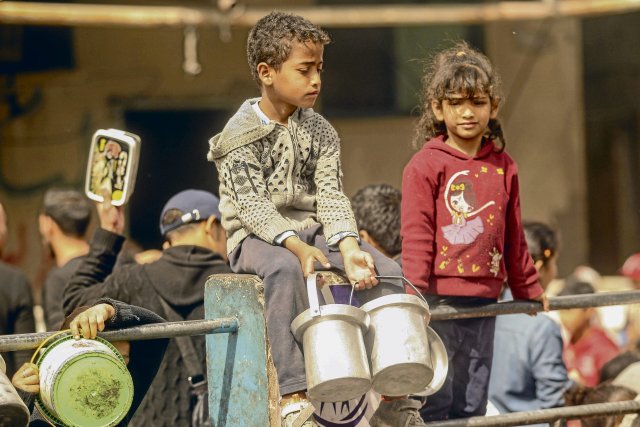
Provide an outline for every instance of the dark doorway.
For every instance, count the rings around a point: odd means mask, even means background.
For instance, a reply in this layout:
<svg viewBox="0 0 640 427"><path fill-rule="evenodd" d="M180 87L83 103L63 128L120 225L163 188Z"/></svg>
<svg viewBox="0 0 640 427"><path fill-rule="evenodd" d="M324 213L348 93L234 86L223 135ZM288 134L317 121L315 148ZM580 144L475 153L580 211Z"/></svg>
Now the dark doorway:
<svg viewBox="0 0 640 427"><path fill-rule="evenodd" d="M128 205L128 213L129 233L132 239L144 249L160 248L162 241L159 231L159 217L162 207L173 194L188 188L195 188L209 191L217 195L219 182L215 165L206 159L209 138L221 131L230 114L225 110L136 110L127 110L124 115L125 124L128 131L138 134L141 138L141 150L134 195Z"/></svg>

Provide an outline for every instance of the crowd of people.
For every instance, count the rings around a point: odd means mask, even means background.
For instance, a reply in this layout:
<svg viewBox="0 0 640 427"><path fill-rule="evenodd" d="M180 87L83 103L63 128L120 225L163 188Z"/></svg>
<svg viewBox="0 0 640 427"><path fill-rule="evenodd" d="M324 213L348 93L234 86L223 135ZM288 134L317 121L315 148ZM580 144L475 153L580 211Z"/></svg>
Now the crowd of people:
<svg viewBox="0 0 640 427"><path fill-rule="evenodd" d="M108 197L95 205L99 224L90 240L85 240L92 209L83 194L71 189L47 190L38 220L40 233L56 264L45 280L43 303L47 330L70 329L75 337L94 338L101 330L177 319L190 320L204 318L204 283L210 275L233 272L259 275L264 286L267 331L281 397L279 403L282 426L343 425L380 427L423 426L430 421L551 408L566 405L635 399L640 358L633 314L627 328L614 335L604 327L593 307L549 313L431 321L447 350L448 370L442 389L425 399L418 396L377 396L361 409L362 416L345 425L337 412L333 419L306 395L305 356L289 327L295 317L309 307L304 279L316 270L338 269L354 287L359 304L382 296L408 292L400 282L378 280L377 276L406 276L432 307L475 307L511 299L536 301L548 312L547 287L556 278L559 238L555 230L543 223L521 221L517 164L505 151L506 139L497 115L503 100L499 75L486 56L462 42L435 55L423 78L423 99L414 142L417 151L402 173L402 190L383 184L365 186L349 199L343 190L339 135L326 119L312 110L321 88L324 49L331 41L327 32L300 16L274 11L258 21L249 34L247 48L248 63L261 95L245 101L219 134L210 139L208 157L218 170L220 198L206 190L188 189L171 196L158 216L163 247L139 257L124 251L126 223L125 207L112 205ZM187 379L193 369L178 340L156 340L142 346L133 341L117 343L135 382L134 403L121 425L194 426L194 388ZM15 268L0 263L0 334L34 332L32 298L26 277ZM38 367L26 361L29 354L5 353L7 373L28 404L39 390ZM564 281L560 295L594 294L599 286L578 270ZM634 415L583 419L583 426L637 425ZM204 337L191 337L201 372L206 372ZM6 233L5 215L0 204L0 250ZM622 270L635 280L637 271L628 266ZM32 413L32 425L43 421L37 412Z"/></svg>

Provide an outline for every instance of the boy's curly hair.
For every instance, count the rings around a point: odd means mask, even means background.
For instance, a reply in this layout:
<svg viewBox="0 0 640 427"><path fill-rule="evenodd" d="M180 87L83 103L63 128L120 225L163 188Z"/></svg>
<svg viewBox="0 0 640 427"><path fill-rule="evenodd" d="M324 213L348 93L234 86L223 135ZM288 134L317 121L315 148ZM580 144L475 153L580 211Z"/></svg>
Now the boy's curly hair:
<svg viewBox="0 0 640 427"><path fill-rule="evenodd" d="M353 212L359 229L367 231L384 250L391 256L395 256L401 252L400 219L401 197L401 191L388 184L372 184L364 187L357 191L351 200Z"/></svg>
<svg viewBox="0 0 640 427"><path fill-rule="evenodd" d="M489 96L493 108L497 108L503 99L501 91L501 79L488 58L483 54L472 48L465 42L461 42L435 55L426 68L422 81L422 98L420 107L421 115L416 127L413 142L414 148L419 149L428 139L441 135L447 135L445 123L436 119L431 106L433 100L441 105L448 95L455 92L462 93L470 98L479 93L483 93ZM495 140L499 139L502 143L501 152L506 144L501 125L497 119L490 119L485 136Z"/></svg>
<svg viewBox="0 0 640 427"><path fill-rule="evenodd" d="M331 42L329 35L322 29L301 16L277 11L273 11L259 20L250 31L247 41L247 57L250 70L255 81L260 85L260 81L257 71L257 64L264 62L278 71L281 65L288 58L292 48L291 42L295 40L302 43L309 41L325 45Z"/></svg>

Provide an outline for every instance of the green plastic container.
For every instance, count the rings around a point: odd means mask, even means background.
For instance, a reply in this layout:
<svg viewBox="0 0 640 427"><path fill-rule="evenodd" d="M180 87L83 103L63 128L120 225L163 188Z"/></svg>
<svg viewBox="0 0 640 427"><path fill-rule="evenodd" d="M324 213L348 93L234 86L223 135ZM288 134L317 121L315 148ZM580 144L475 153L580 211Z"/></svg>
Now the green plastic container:
<svg viewBox="0 0 640 427"><path fill-rule="evenodd" d="M36 400L36 406L43 416L53 424L70 427L108 427L117 425L125 416L130 409L133 397L133 381L121 355L110 343L100 338L74 340L70 334L65 334L48 345L36 362L40 370L40 392Z"/></svg>

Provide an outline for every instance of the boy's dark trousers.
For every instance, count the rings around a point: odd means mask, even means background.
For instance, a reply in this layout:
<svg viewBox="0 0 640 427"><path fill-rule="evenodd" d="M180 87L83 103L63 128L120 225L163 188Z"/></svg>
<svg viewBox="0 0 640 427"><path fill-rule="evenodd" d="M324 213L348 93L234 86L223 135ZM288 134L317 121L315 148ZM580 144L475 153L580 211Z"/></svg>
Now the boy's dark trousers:
<svg viewBox="0 0 640 427"><path fill-rule="evenodd" d="M300 262L296 256L286 248L270 244L250 234L228 257L233 272L255 274L262 278L264 288L267 331L274 363L277 372L281 396L306 389L306 382L304 360L301 345L296 342L290 330L290 326L295 317L309 307L306 285ZM344 263L340 252L329 251L320 224L298 233L299 238L306 243L320 249L327 257L332 265L344 270ZM383 282L369 290L356 291L354 296L362 304L381 296L405 292L403 283L397 280L397 283ZM378 275L401 276L401 268L397 263L382 254L371 246L363 242L360 248L372 255Z"/></svg>
<svg viewBox="0 0 640 427"><path fill-rule="evenodd" d="M488 389L491 371L495 326L495 317L478 318L433 321L429 324L441 338L447 351L449 367L444 385L438 392L426 398L426 403L420 411L424 421L433 421L485 415L488 398ZM427 297L431 308L438 306ZM495 300L481 299L483 303L495 302Z"/></svg>

